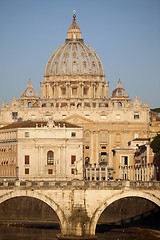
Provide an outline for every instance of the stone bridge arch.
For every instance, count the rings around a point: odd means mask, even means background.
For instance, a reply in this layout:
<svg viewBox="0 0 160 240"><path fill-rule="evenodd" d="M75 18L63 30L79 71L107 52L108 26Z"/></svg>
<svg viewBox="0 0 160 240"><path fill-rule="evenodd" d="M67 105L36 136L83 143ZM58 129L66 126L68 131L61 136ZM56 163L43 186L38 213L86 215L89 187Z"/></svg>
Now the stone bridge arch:
<svg viewBox="0 0 160 240"><path fill-rule="evenodd" d="M46 195L39 192L37 192L30 190L24 190L18 191L14 190L16 191L12 191L1 193L0 198L0 204L7 200L8 200L15 197L22 197L22 196L26 197L30 197L35 198L39 200L40 200L48 205L57 215L59 220L61 232L63 234L65 234L67 230L67 220L63 211L59 205L52 199Z"/></svg>
<svg viewBox="0 0 160 240"><path fill-rule="evenodd" d="M99 219L103 211L110 205L114 202L123 198L128 197L138 197L143 198L152 202L158 206L160 207L160 198L151 193L142 191L141 192L135 191L123 191L123 192L115 194L108 198L104 200L102 204L96 209L92 216L90 224L90 233L93 235L95 235L96 226Z"/></svg>

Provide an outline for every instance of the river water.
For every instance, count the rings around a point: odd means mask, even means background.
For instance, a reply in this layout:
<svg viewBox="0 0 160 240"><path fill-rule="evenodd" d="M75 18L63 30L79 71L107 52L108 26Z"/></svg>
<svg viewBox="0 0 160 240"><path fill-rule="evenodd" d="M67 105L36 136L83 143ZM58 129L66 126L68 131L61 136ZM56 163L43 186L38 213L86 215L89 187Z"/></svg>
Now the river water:
<svg viewBox="0 0 160 240"><path fill-rule="evenodd" d="M0 240L57 240L56 235L61 232L60 231L57 227L47 228L24 227L20 226L0 225ZM101 231L96 233L97 237L98 235L98 240L156 240L160 239L160 231L153 230L140 228L113 228L109 230L101 229Z"/></svg>

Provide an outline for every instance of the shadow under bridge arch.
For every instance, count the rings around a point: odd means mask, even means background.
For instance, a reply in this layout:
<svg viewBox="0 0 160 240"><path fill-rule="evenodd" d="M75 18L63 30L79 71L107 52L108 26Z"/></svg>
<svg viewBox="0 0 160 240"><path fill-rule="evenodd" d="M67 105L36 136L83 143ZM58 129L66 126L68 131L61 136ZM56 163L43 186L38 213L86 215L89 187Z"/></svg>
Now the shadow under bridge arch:
<svg viewBox="0 0 160 240"><path fill-rule="evenodd" d="M65 233L67 226L67 221L64 213L60 206L50 197L46 195L39 192L27 190L21 191L13 191L5 192L0 194L0 216L1 220L7 220L8 216L11 219L16 219L16 214L19 215L18 219L23 219L25 220L29 218L33 220L34 221L38 221L38 219L41 221L46 220L51 222L55 220L60 225L61 233Z"/></svg>
<svg viewBox="0 0 160 240"><path fill-rule="evenodd" d="M149 192L137 191L128 191L124 192L123 190L123 192L112 195L112 196L105 199L104 200L94 212L92 216L90 224L90 228L91 234L95 234L97 224L99 219L104 211L114 203L119 200L123 200L127 198L137 198L147 200L158 207L156 208L159 208L159 215L160 213L160 198L158 195L156 196L153 194Z"/></svg>

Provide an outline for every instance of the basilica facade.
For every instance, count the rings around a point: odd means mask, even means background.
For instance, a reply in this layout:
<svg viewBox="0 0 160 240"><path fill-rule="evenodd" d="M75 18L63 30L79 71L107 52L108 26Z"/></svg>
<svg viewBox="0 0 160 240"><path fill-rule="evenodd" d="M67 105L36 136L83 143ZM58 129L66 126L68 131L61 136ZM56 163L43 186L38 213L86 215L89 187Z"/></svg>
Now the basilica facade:
<svg viewBox="0 0 160 240"><path fill-rule="evenodd" d="M30 79L27 87L23 92L19 100L15 96L7 106L3 100L0 112L0 131L7 125L13 123L27 121L60 121L66 124L74 124L83 131L83 151L79 151L83 160L83 167L88 171L94 168L94 173L85 174L93 179L96 176L95 169L98 169L98 175L97 179L101 178L102 180L112 176L115 179L119 178L118 170L119 166L128 165L126 166L134 165L134 152L129 150L124 152L123 149L130 149L128 142L137 139L145 139L149 138L150 112L147 101L144 105L138 97L131 100L127 92L122 86L121 79L117 80L117 86L109 97L108 93L109 87L109 82L105 80L105 75L102 63L96 52L90 46L86 45L81 37L80 27L76 24L76 15L74 14L72 23L68 31L67 38L64 43L53 52L47 63L44 76L44 82L40 82L41 90L41 97L33 87ZM47 139L44 143L50 145L51 139ZM115 150L119 156L115 157Z"/></svg>

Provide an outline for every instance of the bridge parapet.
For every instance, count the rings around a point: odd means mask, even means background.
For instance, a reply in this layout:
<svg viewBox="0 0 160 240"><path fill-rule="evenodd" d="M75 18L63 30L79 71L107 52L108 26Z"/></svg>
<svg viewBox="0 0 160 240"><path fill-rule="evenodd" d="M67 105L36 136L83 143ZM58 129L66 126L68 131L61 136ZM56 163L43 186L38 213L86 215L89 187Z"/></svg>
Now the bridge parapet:
<svg viewBox="0 0 160 240"><path fill-rule="evenodd" d="M90 189L94 189L98 190L107 189L119 190L126 189L124 190L131 189L143 189L155 189L159 190L160 188L160 182L158 181L145 181L147 182L141 181L91 181L77 180L74 180L70 181L1 181L0 184L0 189L16 189L14 188L21 189L26 189L30 190L39 189L72 189L83 189L81 190Z"/></svg>

